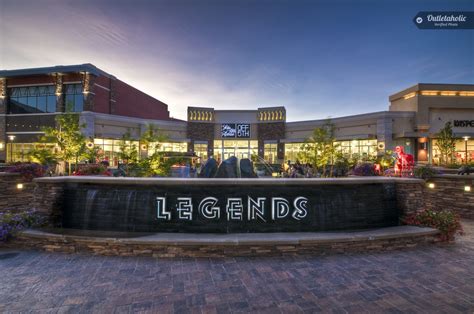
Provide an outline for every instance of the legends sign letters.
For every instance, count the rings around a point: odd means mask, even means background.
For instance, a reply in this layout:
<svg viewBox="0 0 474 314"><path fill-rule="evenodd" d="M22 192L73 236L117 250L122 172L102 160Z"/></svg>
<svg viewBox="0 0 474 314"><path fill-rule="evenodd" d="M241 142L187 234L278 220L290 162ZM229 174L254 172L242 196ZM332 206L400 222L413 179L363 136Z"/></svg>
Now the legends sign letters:
<svg viewBox="0 0 474 314"><path fill-rule="evenodd" d="M156 197L157 212L156 216L158 220L166 220L164 221L177 220L192 221L193 219L200 218L214 220L218 220L225 215L227 221L258 220L265 222L267 221L266 209L270 210L271 216L271 220L286 219L291 218L295 220L301 220L307 216L308 212L308 199L301 196L295 198L291 201L282 197L274 197L270 198L262 197L232 198L227 198L224 203L226 208L217 206L219 200L214 197L206 197L200 200L197 207L193 206L193 198L189 197L177 197L175 206L169 207L168 206L166 197Z"/></svg>

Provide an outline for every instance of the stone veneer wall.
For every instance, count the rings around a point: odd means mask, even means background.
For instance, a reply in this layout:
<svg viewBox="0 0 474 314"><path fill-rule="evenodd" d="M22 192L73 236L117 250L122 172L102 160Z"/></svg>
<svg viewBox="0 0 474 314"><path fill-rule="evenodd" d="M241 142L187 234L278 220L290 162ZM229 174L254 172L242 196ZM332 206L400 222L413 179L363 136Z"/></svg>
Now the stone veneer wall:
<svg viewBox="0 0 474 314"><path fill-rule="evenodd" d="M402 215L410 214L425 208L436 210L449 209L456 211L462 218L474 219L474 176L444 175L427 180L436 184L434 189L428 188L426 184L421 181L414 181L413 183L401 182L396 182L397 197L398 207ZM53 222L58 222L60 215L59 209L61 204L63 186L56 184L51 184L43 183L35 187L35 183L29 183L24 181L20 175L11 173L0 173L0 211L5 209L24 210L30 209L34 207L45 215L51 215ZM464 186L471 186L472 192L464 192ZM15 186L19 183L23 183L24 188L20 190Z"/></svg>
<svg viewBox="0 0 474 314"><path fill-rule="evenodd" d="M435 187L432 189L425 186L424 191L424 200L426 209L441 210L448 209L456 212L463 218L474 219L474 175L463 176L457 175L445 175L432 178L428 182L435 184ZM465 186L471 186L471 191L469 192L464 191Z"/></svg>
<svg viewBox="0 0 474 314"><path fill-rule="evenodd" d="M82 252L97 255L122 256L141 256L165 258L184 257L188 258L207 257L277 256L342 254L349 253L372 252L389 251L397 249L410 248L438 242L437 232L427 232L419 235L400 235L388 238L355 238L350 240L336 239L321 241L305 241L299 243L278 243L228 244L219 243L209 244L188 244L170 243L166 244L143 241L139 243L135 243L124 238L103 238L74 236L51 234L41 236L27 233L19 234L15 240L6 245L13 248L23 247L30 249L37 249L52 252L77 253Z"/></svg>
<svg viewBox="0 0 474 314"><path fill-rule="evenodd" d="M396 195L398 208L400 212L400 216L403 216L411 214L421 210L425 208L424 201L424 182L420 180L412 183L402 182L396 182Z"/></svg>
<svg viewBox="0 0 474 314"><path fill-rule="evenodd" d="M440 210L452 210L459 214L461 218L474 219L474 176L446 175L442 175L431 178L424 183L411 183L401 182L396 184L398 205L403 215L414 213L423 209ZM471 192L464 191L464 186L471 186ZM435 183L435 188L429 188L427 183Z"/></svg>
<svg viewBox="0 0 474 314"><path fill-rule="evenodd" d="M25 182L19 174L13 173L0 173L0 212L7 210L12 210L17 211L24 210L28 210L33 208L33 203L35 183L29 182ZM18 182L23 184L23 189L18 189L17 186Z"/></svg>

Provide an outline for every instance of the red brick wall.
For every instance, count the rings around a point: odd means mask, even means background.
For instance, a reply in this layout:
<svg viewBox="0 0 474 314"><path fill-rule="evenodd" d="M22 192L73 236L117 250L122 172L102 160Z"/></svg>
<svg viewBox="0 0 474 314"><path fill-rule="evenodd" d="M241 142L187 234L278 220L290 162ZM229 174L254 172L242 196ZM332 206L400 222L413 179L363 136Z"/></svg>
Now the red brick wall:
<svg viewBox="0 0 474 314"><path fill-rule="evenodd" d="M103 87L95 86L93 88L93 92L95 93L94 100L94 112L104 113L106 114L110 114L110 103L109 99L110 95L110 92L102 87L110 89L110 79L104 76L100 76L96 79L95 83Z"/></svg>
<svg viewBox="0 0 474 314"><path fill-rule="evenodd" d="M111 79L105 76L100 76L96 78L95 83L108 89L105 89L95 85L91 90L95 95L93 100L94 108L94 112L149 119L154 119L169 120L169 115L168 106L164 103L119 80ZM17 85L38 84L55 83L55 78L51 75L40 75L36 76L8 78L7 85ZM80 73L71 73L63 76L63 83L83 81ZM112 82L112 90L116 92L113 98L116 102L111 105L110 100L110 91L109 90Z"/></svg>
<svg viewBox="0 0 474 314"><path fill-rule="evenodd" d="M55 78L53 76L41 75L42 76L21 77L7 78L7 86L14 85L20 85L39 84L50 84L55 82Z"/></svg>
<svg viewBox="0 0 474 314"><path fill-rule="evenodd" d="M118 115L142 118L151 119L158 119L165 120L169 119L169 112L166 104L146 94L119 80L115 81L116 91L116 97L115 114Z"/></svg>

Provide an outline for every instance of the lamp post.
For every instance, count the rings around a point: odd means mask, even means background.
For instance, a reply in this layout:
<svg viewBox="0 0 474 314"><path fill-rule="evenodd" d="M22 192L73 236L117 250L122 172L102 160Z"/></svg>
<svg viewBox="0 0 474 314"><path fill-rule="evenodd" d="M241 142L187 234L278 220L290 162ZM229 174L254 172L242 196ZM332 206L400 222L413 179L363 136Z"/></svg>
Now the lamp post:
<svg viewBox="0 0 474 314"><path fill-rule="evenodd" d="M8 138L10 141L10 162L14 161L13 160L13 142L15 138L15 135L9 135Z"/></svg>
<svg viewBox="0 0 474 314"><path fill-rule="evenodd" d="M468 141L470 137L471 136L464 136L463 138L465 142L465 162L467 165L468 161L468 151L467 147L468 145Z"/></svg>

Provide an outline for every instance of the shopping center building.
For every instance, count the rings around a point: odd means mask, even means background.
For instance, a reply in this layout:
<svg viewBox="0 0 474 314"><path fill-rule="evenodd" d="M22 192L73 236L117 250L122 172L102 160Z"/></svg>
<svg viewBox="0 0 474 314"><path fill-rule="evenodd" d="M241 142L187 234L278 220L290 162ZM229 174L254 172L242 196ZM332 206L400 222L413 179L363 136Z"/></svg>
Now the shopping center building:
<svg viewBox="0 0 474 314"><path fill-rule="evenodd" d="M55 126L55 116L64 112L77 112L85 126L83 130L90 142L100 147L113 165L117 165L119 148L123 134L128 132L136 141L128 141L130 145L135 144L142 154L150 153L137 140L150 124L155 125L168 139L161 147L163 151L193 153L205 160L210 157L220 160L233 156L243 158L257 155L271 163L282 163L289 160L295 161L303 143L317 127L324 125L326 118L304 121L286 121L287 109L283 106L271 107L262 106L254 110L223 110L207 107L187 107L187 122L171 118L166 104L148 95L90 64L0 71L0 161L17 161L26 160L28 151L37 146L44 126ZM458 162L474 161L474 84L418 84L389 96L390 105L387 111L332 118L337 142L345 155L374 156L401 144L419 163L438 162L439 154L436 145L436 135L444 126L446 122L451 122L456 139L456 157Z"/></svg>

